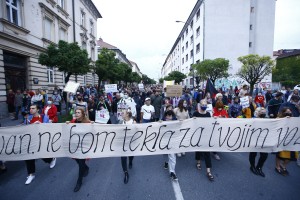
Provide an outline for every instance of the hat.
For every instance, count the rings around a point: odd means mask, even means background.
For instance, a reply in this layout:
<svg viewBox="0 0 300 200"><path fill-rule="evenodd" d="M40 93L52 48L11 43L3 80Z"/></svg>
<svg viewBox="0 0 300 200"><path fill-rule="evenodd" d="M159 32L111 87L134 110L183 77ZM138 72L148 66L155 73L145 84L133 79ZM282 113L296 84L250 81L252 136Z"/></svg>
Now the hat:
<svg viewBox="0 0 300 200"><path fill-rule="evenodd" d="M144 100L147 101L151 99L148 97Z"/></svg>
<svg viewBox="0 0 300 200"><path fill-rule="evenodd" d="M283 95L283 93L281 92L277 92L275 96L275 97L279 97Z"/></svg>

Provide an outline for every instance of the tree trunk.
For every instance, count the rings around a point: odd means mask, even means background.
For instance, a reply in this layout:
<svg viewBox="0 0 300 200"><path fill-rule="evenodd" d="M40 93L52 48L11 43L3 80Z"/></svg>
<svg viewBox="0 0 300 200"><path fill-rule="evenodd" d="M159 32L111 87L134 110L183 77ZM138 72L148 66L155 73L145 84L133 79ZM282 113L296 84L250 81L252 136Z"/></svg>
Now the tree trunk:
<svg viewBox="0 0 300 200"><path fill-rule="evenodd" d="M75 76L75 81L77 84L77 73Z"/></svg>
<svg viewBox="0 0 300 200"><path fill-rule="evenodd" d="M72 74L73 73L67 73L67 76L65 78L65 83L67 83L69 81L70 77Z"/></svg>
<svg viewBox="0 0 300 200"><path fill-rule="evenodd" d="M254 85L254 83L250 83L250 93L249 91L250 95L251 96L252 96L254 88L255 83Z"/></svg>
<svg viewBox="0 0 300 200"><path fill-rule="evenodd" d="M100 93L100 87L101 81L99 75L98 78L98 86L97 90L98 88L98 93Z"/></svg>

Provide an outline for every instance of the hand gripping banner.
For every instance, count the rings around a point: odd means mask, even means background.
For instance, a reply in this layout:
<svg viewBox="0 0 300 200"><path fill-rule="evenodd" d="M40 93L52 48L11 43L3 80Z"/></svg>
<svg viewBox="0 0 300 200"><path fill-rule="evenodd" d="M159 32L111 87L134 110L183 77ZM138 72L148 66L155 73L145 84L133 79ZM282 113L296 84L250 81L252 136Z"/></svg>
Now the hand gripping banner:
<svg viewBox="0 0 300 200"><path fill-rule="evenodd" d="M91 158L110 157L133 156L164 154L183 152L203 151L226 152L275 152L285 150L296 151L300 151L300 134L299 130L300 118L268 119L225 119L203 118L194 118L182 121L159 122L143 124L123 125L81 124L66 124L62 123L52 124L37 124L0 128L0 160L22 160L52 157Z"/></svg>

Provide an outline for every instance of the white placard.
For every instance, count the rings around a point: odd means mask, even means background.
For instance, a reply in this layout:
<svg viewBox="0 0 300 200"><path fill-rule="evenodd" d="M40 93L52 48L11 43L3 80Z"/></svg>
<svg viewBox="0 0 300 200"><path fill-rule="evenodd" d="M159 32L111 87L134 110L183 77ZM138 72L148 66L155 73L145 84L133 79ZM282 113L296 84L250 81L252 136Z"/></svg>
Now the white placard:
<svg viewBox="0 0 300 200"><path fill-rule="evenodd" d="M251 119L211 118L193 118L181 121L172 121L141 124L109 125L105 124L73 123L68 124L64 123L32 124L28 125L7 127L0 128L0 160L25 160L41 158L63 157L80 158L120 157L123 156L135 156L165 154L184 152L204 151L213 152L275 152L284 150L291 151L300 151L300 132L298 128L300 123L300 118L296 117L291 118L273 119L265 119L255 118Z"/></svg>
<svg viewBox="0 0 300 200"><path fill-rule="evenodd" d="M243 109L246 108L248 108L250 105L249 101L249 97L247 96L240 98L240 104L241 104Z"/></svg>
<svg viewBox="0 0 300 200"><path fill-rule="evenodd" d="M106 124L110 118L110 117L109 113L107 109L104 109L100 110L96 110L95 115L95 122L99 123Z"/></svg>
<svg viewBox="0 0 300 200"><path fill-rule="evenodd" d="M66 92L70 92L74 94L76 94L76 92L80 84L81 83L77 83L72 81L68 81L68 82L65 87L64 90Z"/></svg>
<svg viewBox="0 0 300 200"><path fill-rule="evenodd" d="M144 91L144 85L142 84L138 84L138 87L140 91Z"/></svg>
<svg viewBox="0 0 300 200"><path fill-rule="evenodd" d="M106 84L105 87L105 92L108 93L118 92L117 84Z"/></svg>

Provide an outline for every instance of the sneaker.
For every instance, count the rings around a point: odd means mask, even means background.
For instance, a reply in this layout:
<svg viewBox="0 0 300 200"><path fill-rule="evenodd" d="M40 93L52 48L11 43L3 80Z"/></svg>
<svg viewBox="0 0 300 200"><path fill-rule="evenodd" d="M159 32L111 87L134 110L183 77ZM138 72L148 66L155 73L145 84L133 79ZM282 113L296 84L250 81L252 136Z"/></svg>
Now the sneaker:
<svg viewBox="0 0 300 200"><path fill-rule="evenodd" d="M181 153L177 153L177 157L181 157Z"/></svg>
<svg viewBox="0 0 300 200"><path fill-rule="evenodd" d="M257 174L258 175L263 176L261 177L265 177L265 175L263 171L262 172L262 168L256 168Z"/></svg>
<svg viewBox="0 0 300 200"><path fill-rule="evenodd" d="M175 181L179 180L178 179L178 178L174 172L171 172L170 174L170 178L171 178Z"/></svg>
<svg viewBox="0 0 300 200"><path fill-rule="evenodd" d="M213 154L214 158L219 161L220 160L221 160L220 156L217 154Z"/></svg>
<svg viewBox="0 0 300 200"><path fill-rule="evenodd" d="M53 158L50 164L50 169L54 168L56 164L56 158Z"/></svg>
<svg viewBox="0 0 300 200"><path fill-rule="evenodd" d="M24 183L27 185L28 185L34 180L35 176L36 175L29 175L27 178L26 182Z"/></svg>
<svg viewBox="0 0 300 200"><path fill-rule="evenodd" d="M185 156L185 152L184 153L183 151L182 156Z"/></svg>
<svg viewBox="0 0 300 200"><path fill-rule="evenodd" d="M168 169L168 164L169 163L165 162L164 167L164 169Z"/></svg>

